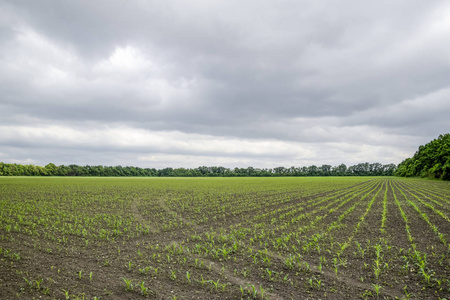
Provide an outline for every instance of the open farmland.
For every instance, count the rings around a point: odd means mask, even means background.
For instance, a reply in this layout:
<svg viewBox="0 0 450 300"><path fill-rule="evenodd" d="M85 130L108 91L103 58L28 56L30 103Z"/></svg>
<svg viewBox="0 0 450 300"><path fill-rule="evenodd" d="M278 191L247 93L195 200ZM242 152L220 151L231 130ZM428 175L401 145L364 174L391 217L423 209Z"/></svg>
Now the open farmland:
<svg viewBox="0 0 450 300"><path fill-rule="evenodd" d="M354 177L324 178L68 178L0 178L0 299L293 299L368 299L378 297L382 299L438 299L450 296L450 182L410 179Z"/></svg>

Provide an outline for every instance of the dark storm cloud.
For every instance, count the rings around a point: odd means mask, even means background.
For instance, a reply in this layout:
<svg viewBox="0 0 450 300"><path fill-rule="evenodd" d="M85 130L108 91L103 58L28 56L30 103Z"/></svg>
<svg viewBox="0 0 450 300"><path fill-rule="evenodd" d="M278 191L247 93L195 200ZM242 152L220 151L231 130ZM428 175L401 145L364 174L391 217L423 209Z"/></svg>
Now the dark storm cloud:
<svg viewBox="0 0 450 300"><path fill-rule="evenodd" d="M450 73L450 42L450 6L444 1L425 2L421 1L374 2L336 1L332 2L312 1L163 1L3 1L0 5L0 107L2 114L0 126L16 134L0 133L0 159L46 161L42 153L26 151L27 145L45 149L53 146L82 151L78 160L92 160L109 149L125 162L132 153L141 153L143 158L128 160L133 163L162 161L175 162L184 155L195 157L220 164L228 157L236 157L235 162L258 164L301 162L352 163L355 159L397 163L416 149L418 142L423 143L448 130L450 108L447 103ZM115 138L114 131L126 130L128 136L137 135L125 145ZM358 152L349 159L344 153ZM107 148L97 144L106 142ZM62 156L55 151L55 159ZM52 135L52 130L62 134Z"/></svg>

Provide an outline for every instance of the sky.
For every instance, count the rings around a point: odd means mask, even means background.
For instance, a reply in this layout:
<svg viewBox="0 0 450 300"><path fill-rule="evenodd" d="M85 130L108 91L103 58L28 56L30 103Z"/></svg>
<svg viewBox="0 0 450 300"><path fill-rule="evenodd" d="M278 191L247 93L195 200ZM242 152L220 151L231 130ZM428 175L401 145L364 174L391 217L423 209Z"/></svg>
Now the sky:
<svg viewBox="0 0 450 300"><path fill-rule="evenodd" d="M46 0L42 1L0 0L0 161L7 163L36 164L120 165L156 168L209 166L270 168L280 166L351 165L363 162L398 163L414 154L418 147L450 131L450 1L393 1L251 0L179 1L107 0L85 1Z"/></svg>

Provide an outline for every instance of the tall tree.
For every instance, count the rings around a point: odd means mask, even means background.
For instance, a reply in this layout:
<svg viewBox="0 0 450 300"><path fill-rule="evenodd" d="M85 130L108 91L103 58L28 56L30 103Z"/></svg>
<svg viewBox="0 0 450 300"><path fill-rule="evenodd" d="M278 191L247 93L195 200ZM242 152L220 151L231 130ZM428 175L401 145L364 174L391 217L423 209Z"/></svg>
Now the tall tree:
<svg viewBox="0 0 450 300"><path fill-rule="evenodd" d="M411 176L420 177L440 178L441 179L450 180L450 134L448 133L438 137L425 145L420 146L412 158L407 158L399 164L395 174L400 176L413 177Z"/></svg>

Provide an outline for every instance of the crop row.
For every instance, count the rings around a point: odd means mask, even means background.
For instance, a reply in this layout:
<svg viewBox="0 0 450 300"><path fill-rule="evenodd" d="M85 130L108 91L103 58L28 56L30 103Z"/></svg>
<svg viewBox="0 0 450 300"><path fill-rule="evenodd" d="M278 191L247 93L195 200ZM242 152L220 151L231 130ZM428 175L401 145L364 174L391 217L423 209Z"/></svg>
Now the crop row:
<svg viewBox="0 0 450 300"><path fill-rule="evenodd" d="M140 179L0 178L0 266L9 272L12 287L17 281L14 292L53 298L107 298L113 295L126 299L153 297L161 298L196 297L205 299L238 298L276 299L298 297L345 299L356 294L363 298L382 296L386 298L417 298L444 297L450 293L450 247L448 243L450 196L447 183L411 179L353 177L349 178L262 178Z"/></svg>

